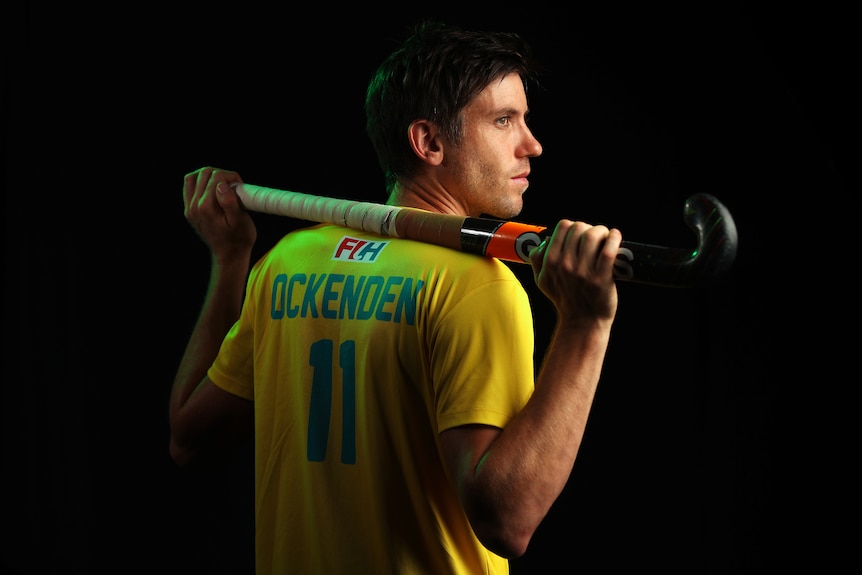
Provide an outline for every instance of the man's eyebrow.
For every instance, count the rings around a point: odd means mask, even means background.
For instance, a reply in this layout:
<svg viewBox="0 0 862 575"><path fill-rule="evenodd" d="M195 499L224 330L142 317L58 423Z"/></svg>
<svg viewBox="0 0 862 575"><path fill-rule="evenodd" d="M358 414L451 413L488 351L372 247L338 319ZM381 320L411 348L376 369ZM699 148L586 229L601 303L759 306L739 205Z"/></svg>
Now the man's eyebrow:
<svg viewBox="0 0 862 575"><path fill-rule="evenodd" d="M497 110L494 114L496 116L522 116L526 117L530 112L529 108L522 111L521 109L512 107L504 107Z"/></svg>

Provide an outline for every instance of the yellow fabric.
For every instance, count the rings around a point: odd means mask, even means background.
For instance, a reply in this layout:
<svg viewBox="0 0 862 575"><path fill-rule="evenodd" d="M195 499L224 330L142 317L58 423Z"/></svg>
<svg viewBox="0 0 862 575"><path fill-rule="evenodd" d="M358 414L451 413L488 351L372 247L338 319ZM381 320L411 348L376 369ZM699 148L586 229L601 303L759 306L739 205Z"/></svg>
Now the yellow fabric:
<svg viewBox="0 0 862 575"><path fill-rule="evenodd" d="M527 294L508 266L496 260L411 241L380 237L326 224L288 234L252 268L242 316L227 336L209 375L217 386L255 402L256 438L256 557L258 574L447 574L508 573L508 562L485 549L473 534L439 456L439 433L449 427L473 423L504 427L533 393L533 323Z"/></svg>

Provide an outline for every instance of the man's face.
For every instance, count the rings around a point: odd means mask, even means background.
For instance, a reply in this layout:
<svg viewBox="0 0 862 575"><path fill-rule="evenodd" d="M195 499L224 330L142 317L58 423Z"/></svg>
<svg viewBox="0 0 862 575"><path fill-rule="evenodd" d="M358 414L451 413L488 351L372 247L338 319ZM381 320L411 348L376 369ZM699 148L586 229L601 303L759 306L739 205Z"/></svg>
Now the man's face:
<svg viewBox="0 0 862 575"><path fill-rule="evenodd" d="M446 186L451 192L457 194L470 216L476 217L483 215L505 219L519 215L523 206L522 196L529 184L527 177L530 171L530 158L542 154L542 147L525 123L528 110L527 99L521 79L516 73L490 83L463 111L464 137L458 146L448 144L442 164L445 168Z"/></svg>

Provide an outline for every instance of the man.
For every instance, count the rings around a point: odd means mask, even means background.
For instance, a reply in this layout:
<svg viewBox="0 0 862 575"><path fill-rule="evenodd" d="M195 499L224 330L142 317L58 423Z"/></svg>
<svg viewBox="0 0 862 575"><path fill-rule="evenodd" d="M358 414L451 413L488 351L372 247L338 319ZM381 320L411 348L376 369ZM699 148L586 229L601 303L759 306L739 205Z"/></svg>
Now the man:
<svg viewBox="0 0 862 575"><path fill-rule="evenodd" d="M177 373L170 400L171 454L179 464L190 466L222 455L251 433L255 441L256 573L508 573L508 559L523 555L534 532L566 484L579 449L602 368L617 304L613 265L622 238L618 230L561 219L549 240L530 253L535 281L557 310L557 323L537 377L534 368L534 323L526 291L504 262L440 247L321 224L289 233L248 271L257 229L229 184L243 181L237 172L206 167L184 176L185 216L212 251L211 280L202 310ZM376 71L366 96L367 129L385 174L389 204L461 216L511 218L521 212L532 159L543 152L528 126L527 86L535 79L529 49L517 35L466 31L430 22L421 24Z"/></svg>

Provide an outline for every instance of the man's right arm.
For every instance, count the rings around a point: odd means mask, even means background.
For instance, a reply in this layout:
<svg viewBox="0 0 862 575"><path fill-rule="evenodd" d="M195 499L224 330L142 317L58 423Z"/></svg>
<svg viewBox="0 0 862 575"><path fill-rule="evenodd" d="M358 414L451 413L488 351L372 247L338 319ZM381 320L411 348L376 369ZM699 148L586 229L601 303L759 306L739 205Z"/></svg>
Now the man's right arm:
<svg viewBox="0 0 862 575"><path fill-rule="evenodd" d="M617 305L617 294L613 276L613 264L621 239L619 231L565 220L559 223L550 242L536 250L531 256L537 284L557 308L557 324L535 384L535 391L523 409L502 430L487 426L464 426L443 431L441 440L444 456L474 530L483 544L496 553L509 558L518 557L524 553L535 531L567 483L583 439L602 369Z"/></svg>

